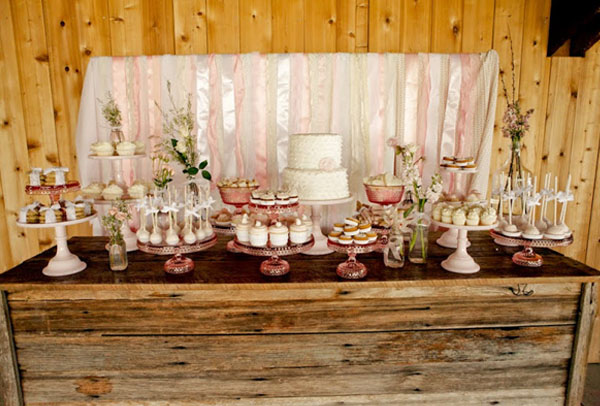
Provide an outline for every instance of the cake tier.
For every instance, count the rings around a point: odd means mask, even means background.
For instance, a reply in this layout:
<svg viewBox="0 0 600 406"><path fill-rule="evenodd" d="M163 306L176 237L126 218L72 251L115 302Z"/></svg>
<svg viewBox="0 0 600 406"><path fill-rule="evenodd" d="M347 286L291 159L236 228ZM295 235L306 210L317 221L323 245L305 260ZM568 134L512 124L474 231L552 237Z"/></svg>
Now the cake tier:
<svg viewBox="0 0 600 406"><path fill-rule="evenodd" d="M341 167L342 151L342 137L338 134L292 134L289 139L288 167L299 169L326 169L328 170Z"/></svg>
<svg viewBox="0 0 600 406"><path fill-rule="evenodd" d="M283 172L283 183L285 188L296 190L300 199L305 200L329 200L345 198L349 196L348 177L345 169L341 168L328 171L304 169L285 168Z"/></svg>

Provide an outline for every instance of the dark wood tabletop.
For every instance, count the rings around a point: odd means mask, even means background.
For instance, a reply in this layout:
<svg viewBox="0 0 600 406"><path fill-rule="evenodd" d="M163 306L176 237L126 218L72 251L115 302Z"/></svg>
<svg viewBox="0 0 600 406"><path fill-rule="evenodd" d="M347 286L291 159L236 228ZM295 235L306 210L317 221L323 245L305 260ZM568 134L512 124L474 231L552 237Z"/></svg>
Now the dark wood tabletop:
<svg viewBox="0 0 600 406"><path fill-rule="evenodd" d="M52 248L0 275L0 289L11 290L21 287L66 288L93 286L131 287L135 285L193 288L228 288L235 284L239 288L256 288L260 289L285 288L332 286L346 286L355 284L370 285L377 287L456 285L492 285L522 283L600 282L600 273L594 269L551 250L543 249L535 250L544 257L544 266L537 268L519 267L512 263L510 256L519 249L502 247L495 244L487 232L471 232L468 237L472 243L468 250L475 260L481 267L481 272L469 275L456 274L444 270L440 264L453 250L440 247L434 242L440 233L430 233L428 262L423 265L415 265L407 262L403 268L393 269L384 267L381 253L373 253L357 256L369 268L367 277L359 281L348 281L340 279L335 272L337 264L347 259L344 255L336 253L324 256L296 255L284 258L290 262L291 272L284 277L267 277L260 274L259 267L264 258L228 252L225 248L226 243L232 237L220 237L217 245L203 252L187 255L195 261L195 269L192 273L177 276L166 274L163 270L163 265L168 256L157 256L137 251L128 253L129 267L125 272L113 272L109 270L107 253L104 248L107 238L99 237L74 237L69 242L70 249L89 265L83 272L70 276L55 278L44 276L41 271L56 250Z"/></svg>

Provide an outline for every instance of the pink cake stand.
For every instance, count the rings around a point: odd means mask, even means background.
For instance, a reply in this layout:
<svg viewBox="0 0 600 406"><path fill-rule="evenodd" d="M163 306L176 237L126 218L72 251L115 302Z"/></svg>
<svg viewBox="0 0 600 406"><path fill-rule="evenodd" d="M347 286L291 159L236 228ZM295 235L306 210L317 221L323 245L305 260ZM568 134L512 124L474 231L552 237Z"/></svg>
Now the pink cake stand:
<svg viewBox="0 0 600 406"><path fill-rule="evenodd" d="M223 203L225 204L235 206L234 214L241 214L244 206L250 203L251 195L254 190L258 189L258 185L253 187L218 187Z"/></svg>
<svg viewBox="0 0 600 406"><path fill-rule="evenodd" d="M480 267L468 253L467 250L467 235L468 231L473 231L490 230L497 226L497 223L487 226L483 225L475 226L460 226L452 224L443 223L433 220L432 224L450 229L456 229L458 232L457 243L457 247L455 252L451 254L448 258L441 263L442 267L448 271L463 274L471 274L479 271Z"/></svg>
<svg viewBox="0 0 600 406"><path fill-rule="evenodd" d="M272 247L269 242L268 245L264 247L257 247L238 241L236 237L233 241L234 248L239 252L254 256L268 256L270 258L262 262L260 266L260 272L267 276L282 276L288 273L290 269L289 263L279 257L284 256L293 255L304 252L312 248L315 241L312 235L309 240L301 244L296 244L288 243L288 245L280 247Z"/></svg>
<svg viewBox="0 0 600 406"><path fill-rule="evenodd" d="M199 252L207 249L213 246L217 243L217 234L213 234L205 239L204 239L193 244L187 244L181 239L177 245L155 245L148 243L142 243L138 241L137 245L140 251L156 255L173 255L173 257L165 262L164 267L164 271L168 273L177 275L187 273L193 271L194 267L194 262L189 258L184 256L184 254Z"/></svg>
<svg viewBox="0 0 600 406"><path fill-rule="evenodd" d="M312 215L311 219L313 223L313 229L312 233L316 242L311 249L302 253L309 255L326 255L335 251L328 247L328 238L322 233L320 225L323 206L344 204L353 200L353 196L351 195L345 198L329 200L300 200L300 205L312 206Z"/></svg>
<svg viewBox="0 0 600 406"><path fill-rule="evenodd" d="M574 242L572 234L568 237L560 240L546 239L529 239L518 237L508 237L494 230L490 230L490 234L495 240L500 242L500 245L513 246L524 246L523 250L518 252L513 255L512 260L516 265L528 267L539 267L543 265L543 260L542 256L534 252L532 248L550 248L562 246L568 246Z"/></svg>
<svg viewBox="0 0 600 406"><path fill-rule="evenodd" d="M79 191L80 189L80 183L77 181L70 181L63 185L44 185L38 186L26 185L25 190L26 194L31 195L49 195L52 204L56 203L60 200L61 194Z"/></svg>
<svg viewBox="0 0 600 406"><path fill-rule="evenodd" d="M337 275L345 279L362 279L367 275L368 271L366 266L356 260L356 255L368 253L375 251L380 245L379 241L364 245L351 244L345 245L328 240L328 247L334 251L347 254L348 258L345 262L338 264L336 271Z"/></svg>
<svg viewBox="0 0 600 406"><path fill-rule="evenodd" d="M366 195L369 202L383 206L384 212L396 210L398 205L402 200L404 193L405 186L377 186L364 184ZM381 237L381 242L379 250L387 243L387 239L391 228L380 226L373 226L372 227Z"/></svg>

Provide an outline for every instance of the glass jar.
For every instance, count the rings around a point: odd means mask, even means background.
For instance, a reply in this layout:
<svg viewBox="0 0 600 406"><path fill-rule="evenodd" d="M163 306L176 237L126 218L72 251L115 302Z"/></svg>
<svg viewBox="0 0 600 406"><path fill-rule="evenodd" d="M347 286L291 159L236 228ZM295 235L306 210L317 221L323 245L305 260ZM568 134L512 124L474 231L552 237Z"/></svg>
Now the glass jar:
<svg viewBox="0 0 600 406"><path fill-rule="evenodd" d="M120 127L116 127L111 129L110 138L111 142L116 145L117 144L125 140L124 135Z"/></svg>
<svg viewBox="0 0 600 406"><path fill-rule="evenodd" d="M420 264L425 263L427 259L428 243L428 236L430 223L425 214L425 209L426 199L419 199L418 201L417 212L409 225L411 232L409 243L408 259L411 263Z"/></svg>
<svg viewBox="0 0 600 406"><path fill-rule="evenodd" d="M111 271L124 271L128 266L127 251L125 241L121 239L120 241L111 241L109 249L109 263Z"/></svg>
<svg viewBox="0 0 600 406"><path fill-rule="evenodd" d="M404 266L405 259L404 254L404 237L403 233L398 230L392 230L388 238L388 241L383 250L384 259L384 263L386 267L395 268L400 268Z"/></svg>
<svg viewBox="0 0 600 406"><path fill-rule="evenodd" d="M532 172L524 166L521 160L521 151L522 147L520 142L516 137L511 139L510 149L507 157L503 164L494 172L492 180L492 196L494 204L498 204L500 191L508 192L508 181L510 177L511 187L512 191L521 189L526 186L527 179L533 177ZM525 201L518 195L513 205L513 215L520 215L525 212ZM504 213L498 213L501 215L508 214L508 205L504 205L503 208Z"/></svg>

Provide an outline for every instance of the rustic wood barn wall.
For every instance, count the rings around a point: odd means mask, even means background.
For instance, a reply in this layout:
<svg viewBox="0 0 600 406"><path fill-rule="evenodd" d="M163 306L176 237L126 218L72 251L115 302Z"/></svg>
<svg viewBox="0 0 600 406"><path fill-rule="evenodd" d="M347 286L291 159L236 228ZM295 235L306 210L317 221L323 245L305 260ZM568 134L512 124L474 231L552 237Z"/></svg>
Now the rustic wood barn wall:
<svg viewBox="0 0 600 406"><path fill-rule="evenodd" d="M571 172L576 199L570 210L568 222L575 231L575 244L562 252L600 269L600 215L592 215L600 212L600 166L598 162L600 114L600 46L593 46L584 58L546 57L551 0L151 0L0 0L0 141L0 271L11 267L52 244L51 233L31 230L25 232L15 225L18 209L28 201L24 191L28 168L61 165L77 169L74 137L81 89L89 57L103 55L175 54L261 52L479 52L493 48L499 53L502 71L510 71L510 31L515 56L516 84L523 106L535 109L530 133L525 138L524 163L539 175L547 170L559 173L562 183ZM499 93L492 169L505 160L508 144L498 131L505 102ZM596 329L594 360L600 361L600 329ZM87 234L90 230L83 226L71 230L74 234Z"/></svg>

